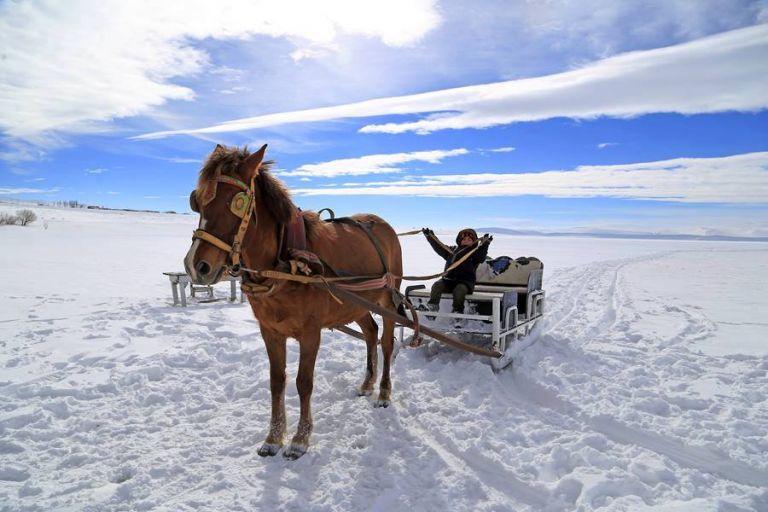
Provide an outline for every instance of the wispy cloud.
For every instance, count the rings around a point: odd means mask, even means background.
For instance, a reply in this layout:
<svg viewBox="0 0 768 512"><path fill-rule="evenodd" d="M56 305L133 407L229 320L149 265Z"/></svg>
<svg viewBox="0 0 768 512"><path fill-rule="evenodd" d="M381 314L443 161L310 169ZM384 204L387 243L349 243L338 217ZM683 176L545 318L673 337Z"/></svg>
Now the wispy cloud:
<svg viewBox="0 0 768 512"><path fill-rule="evenodd" d="M170 157L161 159L172 163L187 164L201 164L204 162L199 158L188 158L174 157Z"/></svg>
<svg viewBox="0 0 768 512"><path fill-rule="evenodd" d="M717 158L680 158L662 161L622 165L580 166L572 170L555 170L537 173L497 174L491 173L411 177L397 181L375 182L331 189L317 188L293 189L294 195L383 195L449 197L488 197L534 195L561 198L589 198L602 197L694 203L768 203L768 152L757 152Z"/></svg>
<svg viewBox="0 0 768 512"><path fill-rule="evenodd" d="M600 143L597 145L598 149L604 149L610 147L619 145L617 144L619 143L611 142L602 142L604 143Z"/></svg>
<svg viewBox="0 0 768 512"><path fill-rule="evenodd" d="M368 155L361 157L335 160L321 163L304 165L293 171L278 173L284 177L317 177L330 178L340 176L353 176L388 173L398 173L402 171L400 165L411 162L425 162L438 165L444 158L468 154L468 150L461 148L460 149L423 151L404 153Z"/></svg>
<svg viewBox="0 0 768 512"><path fill-rule="evenodd" d="M22 188L0 187L0 195L11 195L24 194L47 193L54 193L59 191L55 188L51 189Z"/></svg>
<svg viewBox="0 0 768 512"><path fill-rule="evenodd" d="M97 175L104 174L108 170L104 168L94 168L92 169L86 169L86 173L88 174Z"/></svg>
<svg viewBox="0 0 768 512"><path fill-rule="evenodd" d="M8 149L0 152L0 160L12 164L17 164L21 162L40 160L44 159L47 153L42 147L50 146L46 137L38 138L34 141L40 145L31 144L23 141L13 139L9 137L2 137L0 140L0 147L4 146ZM4 114L0 111L0 120ZM0 131L3 127L0 123ZM0 100L0 105L2 105L2 100ZM2 88L2 84L0 84L0 89Z"/></svg>
<svg viewBox="0 0 768 512"><path fill-rule="evenodd" d="M506 153L515 151L517 149L514 147L500 147L498 148L497 148L486 150L487 151L495 153Z"/></svg>
<svg viewBox="0 0 768 512"><path fill-rule="evenodd" d="M360 130L365 133L392 133L414 132L423 134L446 129L484 128L516 122L533 121L559 117L589 119L603 116L623 118L658 112L670 112L686 114L732 111L758 111L768 107L768 60L768 25L757 25L670 47L617 55L571 71L540 77L449 89L413 95L385 98L329 107L272 114L235 120L203 128L153 132L135 138L152 139L182 134L219 133L261 128L290 123L302 123L386 115L429 114L421 120L367 125Z"/></svg>
<svg viewBox="0 0 768 512"><path fill-rule="evenodd" d="M129 2L89 0L61 3L39 0L3 3L0 9L0 47L4 56L0 61L0 130L12 137L29 141L46 132L75 133L104 132L110 120L146 113L169 100L190 100L196 95L191 88L170 82L177 77L194 75L210 65L210 57L196 42L207 39L245 40L257 35L283 39L298 49L320 44L328 46L342 36L358 36L377 39L389 46L407 46L415 43L441 22L434 0L394 0L389 2L332 0L321 2L290 0L279 2L254 2L247 0L223 0L214 7L202 0L151 2L138 0ZM217 67L213 70L225 78L237 76L237 69Z"/></svg>

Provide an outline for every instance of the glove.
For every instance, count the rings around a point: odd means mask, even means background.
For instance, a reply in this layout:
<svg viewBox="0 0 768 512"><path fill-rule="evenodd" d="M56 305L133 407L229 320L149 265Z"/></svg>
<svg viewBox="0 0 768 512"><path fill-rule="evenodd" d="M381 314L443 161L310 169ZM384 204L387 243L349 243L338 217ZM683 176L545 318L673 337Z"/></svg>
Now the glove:
<svg viewBox="0 0 768 512"><path fill-rule="evenodd" d="M434 234L434 232L429 228L425 228L427 227L423 228L422 227L422 232L425 236L429 236Z"/></svg>
<svg viewBox="0 0 768 512"><path fill-rule="evenodd" d="M482 243L487 244L488 244L493 240L493 236L489 235L491 234L486 233L482 238Z"/></svg>

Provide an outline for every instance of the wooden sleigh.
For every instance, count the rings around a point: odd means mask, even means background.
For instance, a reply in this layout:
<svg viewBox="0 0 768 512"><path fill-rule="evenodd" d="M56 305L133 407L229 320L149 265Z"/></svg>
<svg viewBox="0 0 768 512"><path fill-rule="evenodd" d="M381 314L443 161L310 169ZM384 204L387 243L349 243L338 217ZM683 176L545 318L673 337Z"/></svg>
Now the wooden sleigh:
<svg viewBox="0 0 768 512"><path fill-rule="evenodd" d="M439 339L429 336L425 328L456 338L465 345L484 349L501 355L489 357L491 365L496 371L510 365L521 343L529 334L544 314L545 292L542 288L543 266L537 258L520 258L514 260L504 257L483 264L478 270L478 281L472 294L466 295L464 313L451 313L452 298L451 294L442 294L439 311L429 312L426 307L430 294L424 285L407 287L405 293L407 300L416 307L424 336L406 336L402 326L398 331L400 344L422 346ZM488 268L504 258L512 263L507 272L499 274L488 272ZM408 310L407 315L412 318L412 313Z"/></svg>
<svg viewBox="0 0 768 512"><path fill-rule="evenodd" d="M505 257L484 263L478 270L478 282L472 294L466 296L464 313L450 313L452 298L450 294L442 294L440 311L428 312L426 305L430 295L424 284L407 287L405 294L406 304L413 306L403 308L403 314L395 314L363 299L354 293L331 285L331 290L343 300L353 302L398 324L397 340L401 346L413 348L433 346L437 343L486 357L495 371L503 369L511 363L538 321L543 317L545 304L545 292L542 288L543 265L537 258L519 258L515 260ZM505 258L511 262L507 272L495 273L491 270L496 262ZM337 327L336 329L362 339L362 334L348 327ZM413 334L406 335L406 328L413 330ZM461 326L456 326L456 319L461 319Z"/></svg>

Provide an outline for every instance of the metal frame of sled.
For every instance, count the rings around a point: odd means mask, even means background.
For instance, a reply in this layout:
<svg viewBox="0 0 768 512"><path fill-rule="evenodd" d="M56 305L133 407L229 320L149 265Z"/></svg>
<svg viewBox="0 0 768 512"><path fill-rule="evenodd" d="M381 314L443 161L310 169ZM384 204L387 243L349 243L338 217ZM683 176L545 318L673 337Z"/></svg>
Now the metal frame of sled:
<svg viewBox="0 0 768 512"><path fill-rule="evenodd" d="M192 283L190 278L184 271L178 272L163 272L164 275L168 276L171 286L174 306L179 305L186 307L188 303L186 292L186 288L189 283L191 297L195 297L197 293L202 292L208 294L208 301L215 300L214 297L213 285L196 285ZM219 282L230 281L230 292L229 299L231 303L237 301L237 284L242 280L238 277L234 277L228 274L224 274L221 278ZM244 302L244 297L241 290L240 297L240 303Z"/></svg>
<svg viewBox="0 0 768 512"><path fill-rule="evenodd" d="M507 350L511 343L529 334L535 323L543 316L545 303L545 292L541 287L543 270L532 270L525 285L479 283L472 293L465 297L465 313L460 314L443 311L432 312L418 311L419 320L422 324L436 330L444 330L436 324L442 319L465 319L465 324L459 331L467 334L490 339L490 350L503 354L499 358L491 358L491 365L497 370L506 366L511 362L511 356ZM415 306L426 305L430 294L424 285L406 288L406 297ZM441 299L441 306L448 304L449 311L452 300L452 294L442 294ZM399 342L407 345L403 325L399 329ZM408 318L413 320L413 313L406 311Z"/></svg>

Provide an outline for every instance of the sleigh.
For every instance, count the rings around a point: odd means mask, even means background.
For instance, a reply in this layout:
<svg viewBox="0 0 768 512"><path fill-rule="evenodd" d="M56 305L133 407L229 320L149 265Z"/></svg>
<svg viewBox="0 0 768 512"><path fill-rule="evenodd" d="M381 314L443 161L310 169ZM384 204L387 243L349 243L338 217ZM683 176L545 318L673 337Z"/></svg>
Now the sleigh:
<svg viewBox="0 0 768 512"><path fill-rule="evenodd" d="M452 294L442 294L439 311L429 311L427 305L430 295L429 291L423 284L406 288L406 297L415 308L422 331L436 331L457 339L463 343L499 355L489 359L493 368L497 370L505 367L511 363L514 356L525 343L525 339L543 315L545 304L545 292L542 288L543 263L536 258L511 258L505 256L481 263L477 271L477 283L472 294L466 295L464 313L451 313ZM406 346L435 346L435 339L424 333L406 336L404 328L400 326L398 340ZM414 320L414 312L410 310L405 312L409 319Z"/></svg>

